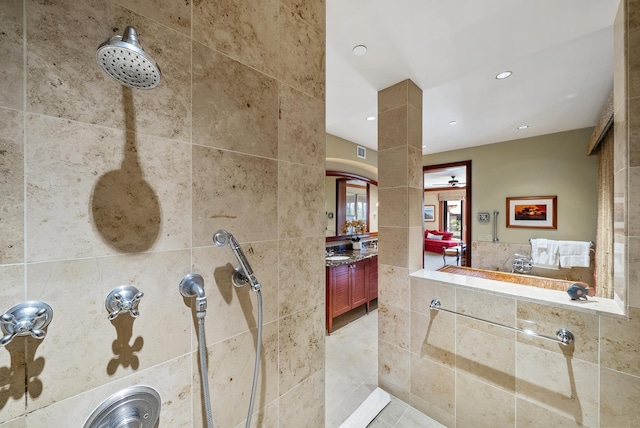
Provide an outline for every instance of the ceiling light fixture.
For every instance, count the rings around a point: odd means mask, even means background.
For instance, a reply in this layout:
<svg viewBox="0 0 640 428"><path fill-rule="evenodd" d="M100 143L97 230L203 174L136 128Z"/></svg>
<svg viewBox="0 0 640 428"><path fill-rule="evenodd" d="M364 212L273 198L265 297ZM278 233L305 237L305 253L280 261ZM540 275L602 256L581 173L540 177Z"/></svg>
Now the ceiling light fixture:
<svg viewBox="0 0 640 428"><path fill-rule="evenodd" d="M376 117L374 116L369 116L365 119L368 121L372 121L376 120Z"/></svg>
<svg viewBox="0 0 640 428"><path fill-rule="evenodd" d="M498 74L497 74L495 78L499 80L505 79L511 76L512 74L512 72L510 71L504 71Z"/></svg>
<svg viewBox="0 0 640 428"><path fill-rule="evenodd" d="M454 125L458 123L456 120L453 120L449 122L449 125Z"/></svg>
<svg viewBox="0 0 640 428"><path fill-rule="evenodd" d="M353 48L353 54L358 55L356 56L361 56L365 55L367 51L367 47L363 45L358 45Z"/></svg>
<svg viewBox="0 0 640 428"><path fill-rule="evenodd" d="M517 129L521 130L526 129L530 126L527 125L521 125L520 127L519 125Z"/></svg>

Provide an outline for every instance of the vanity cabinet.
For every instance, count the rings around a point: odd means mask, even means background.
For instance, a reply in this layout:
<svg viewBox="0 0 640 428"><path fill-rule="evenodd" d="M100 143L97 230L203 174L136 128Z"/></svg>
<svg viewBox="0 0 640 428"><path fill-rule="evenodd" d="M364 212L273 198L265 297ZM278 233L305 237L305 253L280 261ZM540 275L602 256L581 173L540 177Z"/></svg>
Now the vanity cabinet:
<svg viewBox="0 0 640 428"><path fill-rule="evenodd" d="M334 318L362 305L366 305L366 311L369 312L369 303L372 298L371 286L375 287L375 299L377 296L377 256L351 263L326 268L326 313L327 333L331 333ZM372 284L372 259L376 259L373 268L376 272L375 277L375 284Z"/></svg>

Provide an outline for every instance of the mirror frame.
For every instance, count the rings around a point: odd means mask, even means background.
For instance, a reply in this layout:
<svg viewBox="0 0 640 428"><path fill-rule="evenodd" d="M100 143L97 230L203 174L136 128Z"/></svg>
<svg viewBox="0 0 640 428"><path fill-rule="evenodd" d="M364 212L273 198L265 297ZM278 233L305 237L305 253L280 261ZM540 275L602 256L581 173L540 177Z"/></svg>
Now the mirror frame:
<svg viewBox="0 0 640 428"><path fill-rule="evenodd" d="M333 171L327 170L324 176L338 177L343 178L360 180L366 182L368 186L372 184L378 186L378 182L372 179L356 174L339 171ZM337 236L326 237L326 242L350 240L352 236L348 235L336 235ZM370 222L369 218L371 213L369 201L369 192L367 188L367 227L369 226ZM368 232L359 236L362 238L373 237L378 236L378 232ZM338 216L336 212L335 220L337 227ZM336 192L336 199L338 196L338 192ZM338 204L336 200L336 208ZM336 232L338 229L336 226Z"/></svg>

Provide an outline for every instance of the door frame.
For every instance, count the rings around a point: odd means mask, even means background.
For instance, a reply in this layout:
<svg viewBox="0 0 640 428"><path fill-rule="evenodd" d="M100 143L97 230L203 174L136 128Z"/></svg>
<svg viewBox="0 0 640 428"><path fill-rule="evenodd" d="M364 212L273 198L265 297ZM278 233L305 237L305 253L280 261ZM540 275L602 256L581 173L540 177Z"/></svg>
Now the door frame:
<svg viewBox="0 0 640 428"><path fill-rule="evenodd" d="M435 171L456 166L464 166L466 171L465 182L465 202L463 205L464 209L462 214L464 222L462 234L463 240L467 244L466 265L470 266L472 246L471 247L472 225L471 216L472 206L472 160L466 160L464 161L452 162L448 163L429 165L423 166L423 176L430 171ZM441 188L433 188L428 190L440 190L451 189L447 187ZM423 198L425 189L423 184ZM442 221L442 216L440 216L440 221ZM439 210L441 205L439 203Z"/></svg>

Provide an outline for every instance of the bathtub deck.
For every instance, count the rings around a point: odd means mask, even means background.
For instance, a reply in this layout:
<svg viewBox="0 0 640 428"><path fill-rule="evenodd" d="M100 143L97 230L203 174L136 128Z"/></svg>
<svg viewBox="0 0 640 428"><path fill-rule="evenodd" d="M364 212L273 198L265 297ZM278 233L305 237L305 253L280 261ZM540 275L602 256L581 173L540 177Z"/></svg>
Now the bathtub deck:
<svg viewBox="0 0 640 428"><path fill-rule="evenodd" d="M461 275L495 280L499 281L548 289L560 291L566 291L568 287L574 284L574 281L570 281L532 276L520 274L515 274L504 272L484 270L460 266L447 265L442 268L438 269L438 271Z"/></svg>

